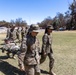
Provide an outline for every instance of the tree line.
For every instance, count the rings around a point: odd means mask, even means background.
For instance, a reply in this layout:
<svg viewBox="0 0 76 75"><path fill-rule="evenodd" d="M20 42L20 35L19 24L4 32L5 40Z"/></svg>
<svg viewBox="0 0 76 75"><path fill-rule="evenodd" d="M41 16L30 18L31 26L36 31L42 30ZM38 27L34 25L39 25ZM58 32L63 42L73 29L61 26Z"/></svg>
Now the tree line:
<svg viewBox="0 0 76 75"><path fill-rule="evenodd" d="M14 20L16 21L12 20L9 22L2 20L4 21L0 21L0 27L4 27L2 26L7 27L10 25L11 27L11 25L14 24L17 26L27 26L27 22L24 20L21 19L23 18L17 18L19 19Z"/></svg>
<svg viewBox="0 0 76 75"><path fill-rule="evenodd" d="M54 28L54 30L76 30L76 0L72 0L74 1L69 5L68 9L69 10L64 13L66 14L63 14L59 12L58 12L54 18L52 18L49 16L42 21L43 22L39 22L37 23L41 28L45 28L47 25L52 24ZM7 28L8 25L12 25L13 23L17 26L28 26L27 22L24 20L21 19L23 18L17 18L19 19L14 20L16 21L12 20L9 22L3 21L5 20L1 21L0 22L0 28L2 26L6 26Z"/></svg>

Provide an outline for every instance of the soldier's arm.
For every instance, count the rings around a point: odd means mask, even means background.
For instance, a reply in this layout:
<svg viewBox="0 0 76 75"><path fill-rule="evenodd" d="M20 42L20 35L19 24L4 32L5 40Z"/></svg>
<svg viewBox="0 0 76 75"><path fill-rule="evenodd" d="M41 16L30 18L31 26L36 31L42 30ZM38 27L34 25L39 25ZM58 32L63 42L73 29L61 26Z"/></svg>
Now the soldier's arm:
<svg viewBox="0 0 76 75"><path fill-rule="evenodd" d="M37 38L38 42L38 46L37 46L39 54L41 53L40 44L39 40Z"/></svg>
<svg viewBox="0 0 76 75"><path fill-rule="evenodd" d="M42 39L42 44L43 42L42 46L42 50L45 54L46 50L46 47L48 39L47 38L47 34L45 34Z"/></svg>
<svg viewBox="0 0 76 75"><path fill-rule="evenodd" d="M24 58L26 54L27 50L26 39L25 37L21 45L20 52L18 54L18 58L19 66L23 66Z"/></svg>
<svg viewBox="0 0 76 75"><path fill-rule="evenodd" d="M52 46L51 47L52 43L52 35L50 35L49 42L50 48L50 52L53 53Z"/></svg>

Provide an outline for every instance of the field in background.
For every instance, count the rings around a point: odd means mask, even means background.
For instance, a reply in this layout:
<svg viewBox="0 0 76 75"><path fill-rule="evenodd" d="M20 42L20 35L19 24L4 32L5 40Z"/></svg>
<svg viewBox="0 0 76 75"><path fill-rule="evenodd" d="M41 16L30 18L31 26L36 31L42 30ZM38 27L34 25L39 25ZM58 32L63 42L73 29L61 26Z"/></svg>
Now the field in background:
<svg viewBox="0 0 76 75"><path fill-rule="evenodd" d="M76 75L76 31L57 31L59 32L53 31L53 41L52 46L53 50L53 54L55 61L53 71L58 75ZM1 52L0 50L0 75L22 75L19 73L21 73L18 68L18 63L17 61L19 60L15 59L17 60L11 59L6 59L6 54ZM49 63L48 65L49 61L48 56L46 60L42 65L41 63L40 67L42 71L41 75L48 75L49 67ZM41 37L42 39L43 32L40 32L38 35L39 41L40 39L40 47L42 43ZM0 44L4 41L1 41L5 38L5 34L0 34Z"/></svg>

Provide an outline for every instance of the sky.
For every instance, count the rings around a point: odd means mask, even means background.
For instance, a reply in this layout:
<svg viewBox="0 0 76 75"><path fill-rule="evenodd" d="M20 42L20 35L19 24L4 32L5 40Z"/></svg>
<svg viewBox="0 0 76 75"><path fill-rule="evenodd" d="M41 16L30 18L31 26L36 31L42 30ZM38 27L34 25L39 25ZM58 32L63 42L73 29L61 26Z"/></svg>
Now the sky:
<svg viewBox="0 0 76 75"><path fill-rule="evenodd" d="M63 14L68 10L69 4L72 4L70 3L74 0L0 0L0 21L4 20L10 22L11 20L15 20L14 21L19 18L23 18L21 19L24 20L29 24L40 22L42 21L49 16L52 18L55 17L58 12L63 13Z"/></svg>

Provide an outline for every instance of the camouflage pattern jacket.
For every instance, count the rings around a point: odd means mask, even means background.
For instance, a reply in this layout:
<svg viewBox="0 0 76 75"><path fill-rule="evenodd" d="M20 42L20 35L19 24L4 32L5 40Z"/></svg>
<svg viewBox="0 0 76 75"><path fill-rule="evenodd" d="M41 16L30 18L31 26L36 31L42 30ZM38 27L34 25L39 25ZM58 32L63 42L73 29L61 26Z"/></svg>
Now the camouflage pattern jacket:
<svg viewBox="0 0 76 75"><path fill-rule="evenodd" d="M22 29L21 30L21 35L25 36L25 28L24 28Z"/></svg>
<svg viewBox="0 0 76 75"><path fill-rule="evenodd" d="M14 40L18 37L16 35L17 31L16 29L13 30L12 28L10 31L10 37L8 37Z"/></svg>
<svg viewBox="0 0 76 75"><path fill-rule="evenodd" d="M39 43L38 39L35 37L30 36L32 35L27 35L24 39L21 45L21 50L18 55L19 63L19 65L23 65L21 64L28 65L32 65L39 64L39 60L40 60L39 54L40 50Z"/></svg>
<svg viewBox="0 0 76 75"><path fill-rule="evenodd" d="M10 34L10 28L7 28L7 33L6 37L9 38Z"/></svg>
<svg viewBox="0 0 76 75"><path fill-rule="evenodd" d="M21 31L18 29L16 31L17 36L18 35L19 35Z"/></svg>
<svg viewBox="0 0 76 75"><path fill-rule="evenodd" d="M19 46L14 43L7 43L9 44L4 44L3 47L4 50L9 51L7 50L12 51L17 51L21 48Z"/></svg>
<svg viewBox="0 0 76 75"><path fill-rule="evenodd" d="M52 35L44 34L42 38L42 53L48 53L46 54L50 53L53 53L51 45L52 45Z"/></svg>

